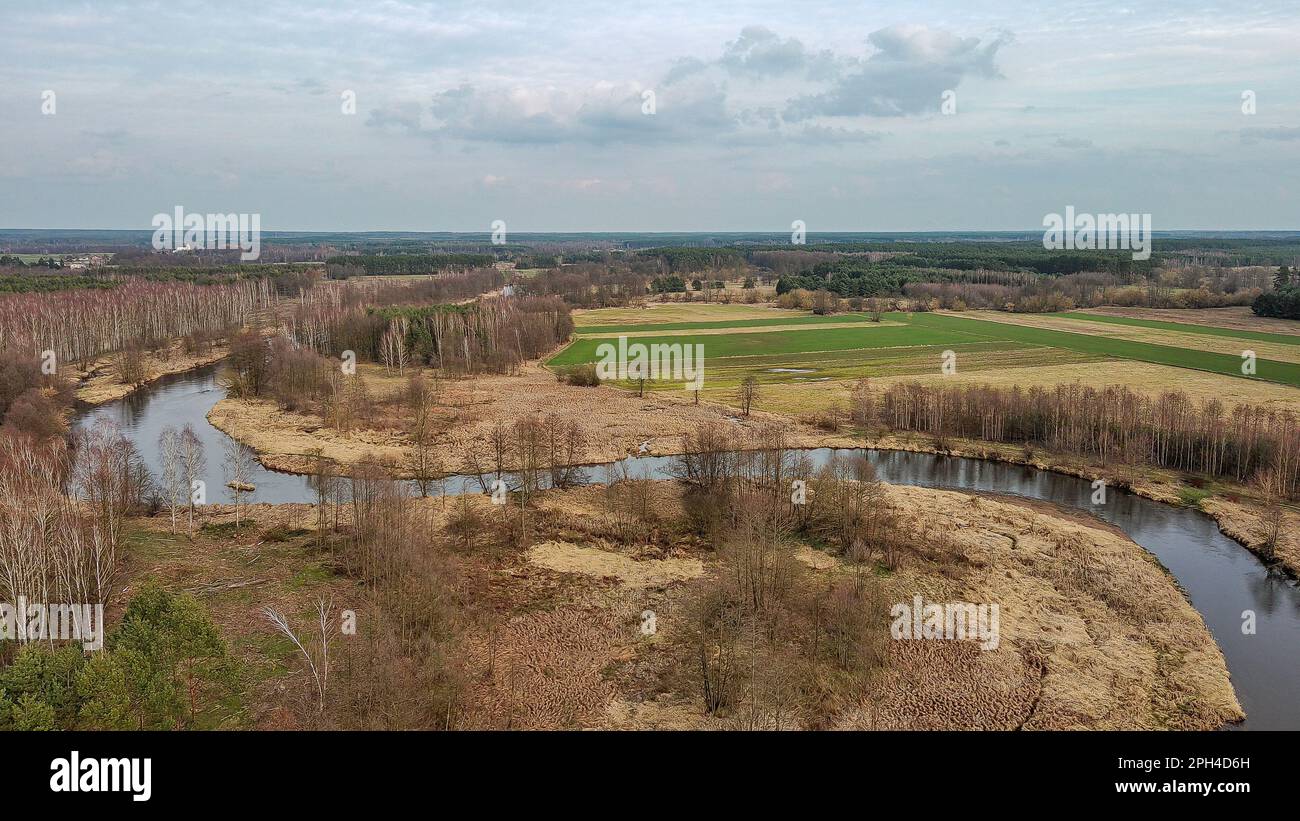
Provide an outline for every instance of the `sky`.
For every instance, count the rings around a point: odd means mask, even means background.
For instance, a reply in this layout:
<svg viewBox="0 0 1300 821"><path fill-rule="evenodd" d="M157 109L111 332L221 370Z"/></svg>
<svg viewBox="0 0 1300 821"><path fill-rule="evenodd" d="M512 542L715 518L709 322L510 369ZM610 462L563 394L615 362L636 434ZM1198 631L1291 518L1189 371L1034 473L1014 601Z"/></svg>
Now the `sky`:
<svg viewBox="0 0 1300 821"><path fill-rule="evenodd" d="M788 231L800 219L809 232L1038 229L1049 212L1150 213L1154 229L1300 229L1300 2L1280 2L876 2L622 2L477 0L473 2L226 0L149 2L0 0L0 228L149 229L155 213L260 213L263 230L487 231L499 219L514 231Z"/></svg>

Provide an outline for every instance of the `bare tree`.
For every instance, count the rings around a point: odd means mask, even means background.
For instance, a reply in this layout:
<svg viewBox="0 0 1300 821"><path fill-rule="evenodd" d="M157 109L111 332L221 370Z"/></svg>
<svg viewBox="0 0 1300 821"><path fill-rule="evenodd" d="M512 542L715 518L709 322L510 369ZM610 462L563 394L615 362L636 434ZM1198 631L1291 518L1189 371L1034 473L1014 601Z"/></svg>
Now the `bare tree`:
<svg viewBox="0 0 1300 821"><path fill-rule="evenodd" d="M188 532L192 537L196 497L205 493L202 477L206 469L206 459L203 444L190 425L186 424L180 432L179 441L179 449L182 480L189 493L188 514Z"/></svg>
<svg viewBox="0 0 1300 821"><path fill-rule="evenodd" d="M164 502L169 510L172 532L176 532L177 515L182 500L189 492L188 486L185 482L182 461L182 451L181 436L173 426L167 426L159 433L158 446L162 464L161 488Z"/></svg>
<svg viewBox="0 0 1300 821"><path fill-rule="evenodd" d="M283 615L271 607L265 607L262 612L274 626L296 646L304 658L312 677L317 699L317 714L323 713L329 686L330 660L329 655L330 645L336 634L336 627L334 623L332 600L328 602L323 598L317 600L317 623L318 633L317 640L309 648L290 626Z"/></svg>
<svg viewBox="0 0 1300 821"><path fill-rule="evenodd" d="M230 490L235 506L237 530L241 523L241 504L244 494L252 494L257 488L249 481L253 473L254 457L252 451L245 445L232 438L227 438L224 448L224 473L227 480L225 486Z"/></svg>
<svg viewBox="0 0 1300 821"><path fill-rule="evenodd" d="M758 383L756 377L752 374L745 377L741 383L738 392L738 400L740 404L744 415L749 417L752 405L758 394Z"/></svg>

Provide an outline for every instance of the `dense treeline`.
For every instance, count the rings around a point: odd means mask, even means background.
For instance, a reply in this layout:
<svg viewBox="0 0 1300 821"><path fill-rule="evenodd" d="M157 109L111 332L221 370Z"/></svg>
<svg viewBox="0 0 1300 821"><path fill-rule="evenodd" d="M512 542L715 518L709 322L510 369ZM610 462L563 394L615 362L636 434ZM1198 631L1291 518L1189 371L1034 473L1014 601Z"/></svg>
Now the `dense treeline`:
<svg viewBox="0 0 1300 821"><path fill-rule="evenodd" d="M328 276L333 279L345 279L351 276L368 275L393 275L429 274L447 270L461 270L492 265L496 258L489 254L449 253L442 254L341 255L329 257L326 261Z"/></svg>
<svg viewBox="0 0 1300 821"><path fill-rule="evenodd" d="M667 247L647 249L638 252L638 256L655 260L659 271L676 274L730 269L741 270L745 269L745 258L742 252L734 248Z"/></svg>
<svg viewBox="0 0 1300 821"><path fill-rule="evenodd" d="M907 283L902 293L912 299L914 307L955 310L992 309L1026 313L1061 311L1082 307L1108 306L1166 308L1205 308L1249 304L1260 292L1264 279L1260 274L1247 271L1228 272L1190 268L1162 272L1158 277L1140 281L1131 281L1111 274L1089 273L1037 279L1021 287L973 283L943 283L927 282Z"/></svg>
<svg viewBox="0 0 1300 821"><path fill-rule="evenodd" d="M0 298L0 336L16 349L31 352L34 357L46 350L54 351L59 363L74 362L83 365L103 354L135 347L154 348L168 344L171 340L201 332L222 332L248 323L257 313L273 305L276 293L269 279L255 279L224 285L199 286L194 284L129 281L118 288L102 292L72 291L38 295L14 295Z"/></svg>
<svg viewBox="0 0 1300 821"><path fill-rule="evenodd" d="M1047 447L1052 450L1083 455L1102 463L1145 464L1221 477L1238 482L1270 482L1281 496L1300 498L1300 425L1295 414L1241 404L1229 410L1218 399L1195 403L1181 392L1167 392L1153 399L1123 386L1111 386L1100 390L1075 384L1045 388L1000 388L989 386L926 386L915 382L893 385L877 397L864 386L854 393L853 416L864 424L926 433L941 439L956 437Z"/></svg>
<svg viewBox="0 0 1300 821"><path fill-rule="evenodd" d="M958 282L978 284L1022 285L1035 281L1038 277L1031 272L989 269L961 270L938 270L911 268L897 263L895 257L880 263L855 258L819 263L801 274L782 276L777 283L778 295L799 288L810 290L824 289L843 297L900 295L907 284L919 282Z"/></svg>
<svg viewBox="0 0 1300 821"><path fill-rule="evenodd" d="M643 297L647 292L650 275L646 270L639 270L634 266L621 263L615 264L578 263L551 270L541 275L517 282L517 289L535 296L559 296L570 306L585 308L614 307L628 304L631 300Z"/></svg>
<svg viewBox="0 0 1300 821"><path fill-rule="evenodd" d="M1273 291L1260 294L1252 304L1252 309L1258 316L1300 319L1300 267L1293 271L1284 265L1279 267L1274 279L1275 287Z"/></svg>
<svg viewBox="0 0 1300 821"><path fill-rule="evenodd" d="M171 340L199 333L219 333L248 323L259 312L275 304L275 289L269 279L250 279L224 285L202 285L131 280L112 290L91 292L80 290L38 295L32 294L0 296L0 335L13 349L39 356L47 349L55 353L58 363L75 362L83 366L100 355L135 347L154 348L169 344Z"/></svg>
<svg viewBox="0 0 1300 821"><path fill-rule="evenodd" d="M21 257L14 255L8 255L0 254L0 267L24 268L31 267L57 270L63 267L62 260L56 257L41 257L29 263L23 261Z"/></svg>
<svg viewBox="0 0 1300 821"><path fill-rule="evenodd" d="M472 274L425 283L376 283L359 291L349 288L318 289L300 304L286 324L286 331L297 343L319 354L338 357L351 350L359 358L402 370L409 364L430 365L448 373L511 372L523 361L537 357L569 339L573 326L568 307L557 297L507 297L484 299L464 304L416 304L439 292L443 295L478 289L490 282L499 282L500 272Z"/></svg>
<svg viewBox="0 0 1300 821"><path fill-rule="evenodd" d="M49 275L33 273L17 274L8 274L0 273L0 292L9 293L52 292L77 289L106 289L116 287L117 282L101 277L85 275Z"/></svg>

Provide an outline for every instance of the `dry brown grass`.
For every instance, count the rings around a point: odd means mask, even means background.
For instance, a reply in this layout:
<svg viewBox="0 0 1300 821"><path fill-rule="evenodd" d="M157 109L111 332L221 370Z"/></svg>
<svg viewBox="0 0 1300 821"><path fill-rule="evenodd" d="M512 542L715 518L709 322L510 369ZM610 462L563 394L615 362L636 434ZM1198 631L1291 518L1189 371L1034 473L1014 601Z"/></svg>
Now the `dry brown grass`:
<svg viewBox="0 0 1300 821"><path fill-rule="evenodd" d="M931 601L997 602L1001 607L1001 646L989 653L963 642L890 642L887 672L833 719L834 726L927 728L1214 727L1240 715L1221 655L1197 613L1146 551L1109 528L1045 508L936 490L889 487L889 503L907 518L906 525L922 535L899 569L884 579L891 601L905 601L918 592ZM467 679L461 728L727 728L728 720L707 715L675 648L690 601L716 583L720 557L706 544L669 526L681 512L681 488L663 481L653 486L655 512L665 520L650 544L603 541L606 493L598 486L544 493L531 517L532 550L478 550L458 557L465 588L465 630L456 650ZM293 657L267 656L276 639L259 610L268 605L299 616L322 594L364 614L364 591L330 568L310 532L282 540L265 538L271 525L309 529L316 520L311 505L251 505L245 511L257 524L237 535L199 533L194 541L167 533L164 518L138 520L128 586L147 576L199 595L240 659L254 672L247 698L254 727L295 726L283 703L302 678ZM795 553L816 585L851 570L841 560L800 544ZM427 499L416 503L433 514L432 526L440 530L452 505ZM638 615L647 608L659 614L656 634L642 635ZM228 507L206 508L203 520L217 524L233 518ZM468 500L489 517L496 512L484 496Z"/></svg>
<svg viewBox="0 0 1300 821"><path fill-rule="evenodd" d="M1125 360L1111 360L1106 362L1070 363L1036 366L961 370L949 376L933 373L869 378L873 389L882 391L897 383L944 384L986 384L998 387L1052 387L1077 383L1100 389L1109 385L1122 384L1150 396L1176 390L1184 392L1195 402L1216 399L1228 405L1249 404L1293 410L1300 405L1300 388L1175 367ZM800 415L845 406L856 380L835 380L817 383L792 383L763 385L759 406L768 412ZM723 402L727 393L719 391L714 397L706 388L705 395Z"/></svg>
<svg viewBox="0 0 1300 821"><path fill-rule="evenodd" d="M703 400L698 406L687 391L649 391L644 398L613 387L586 388L562 384L539 364L529 362L517 375L483 376L461 380L446 380L442 387L441 405L447 430L435 443L449 471L458 471L466 464L461 455L472 447L486 465L490 433L498 422L509 425L526 416L556 414L580 424L586 443L580 462L593 464L609 462L637 452L644 442L651 454L678 453L681 436L711 422L722 422L744 430L771 423L791 428L790 419L757 411L744 420L728 406ZM308 472L313 449L346 465L372 452L391 464L400 465L407 451L407 434L395 429L359 429L344 433L324 426L319 417L283 412L271 402L224 399L216 404L207 417L213 425L253 448L266 466L288 471ZM376 399L395 396L404 382L373 365L357 368ZM815 444L819 438L813 429L795 425L794 436L800 444ZM387 415L398 418L396 409Z"/></svg>
<svg viewBox="0 0 1300 821"><path fill-rule="evenodd" d="M1250 308L1245 306L1201 309L1164 309L1105 307L1087 309L1082 312L1142 319L1176 322L1240 330L1252 330L1273 333L1287 333L1300 335L1300 321L1256 316Z"/></svg>
<svg viewBox="0 0 1300 821"><path fill-rule="evenodd" d="M1093 336L1100 336L1192 350L1235 355L1246 349L1253 350L1259 358L1282 362L1300 362L1300 347L1259 340L1241 339L1178 331L1089 321L1050 314L1020 314L995 311L971 311L960 315L982 320L1082 334Z"/></svg>
<svg viewBox="0 0 1300 821"><path fill-rule="evenodd" d="M77 384L76 398L92 405L101 404L122 398L135 390L136 386L122 383L119 378L115 356L107 356L96 360L84 371L68 365L62 373ZM186 354L180 342L175 342L166 351L144 354L143 359L145 382L151 382L167 375L183 372L216 362L228 355L228 347L215 345L207 354Z"/></svg>
<svg viewBox="0 0 1300 821"><path fill-rule="evenodd" d="M786 319L798 316L811 316L811 311L793 311L781 309L768 305L747 305L735 304L647 302L642 307L612 308L573 311L575 325L579 328L586 326L628 324L661 324L683 322L702 322L753 319Z"/></svg>
<svg viewBox="0 0 1300 821"><path fill-rule="evenodd" d="M1241 717L1222 655L1201 618L1156 560L1126 537L1085 522L1065 520L1016 503L919 488L890 487L893 504L917 526L941 535L927 563L910 564L888 581L896 601L907 601L918 592L927 600L999 603L1001 643L995 652L949 647L891 647L891 671L857 712L845 717L844 726L927 729L973 726L1006 729L1138 728L1207 729ZM891 642L895 645L946 645L952 642Z"/></svg>
<svg viewBox="0 0 1300 821"><path fill-rule="evenodd" d="M533 546L528 552L528 560L535 565L558 572L617 579L623 585L635 588L665 586L673 582L697 578L703 574L703 566L699 559L691 558L653 559L638 560L609 550L572 544L560 541L548 541Z"/></svg>

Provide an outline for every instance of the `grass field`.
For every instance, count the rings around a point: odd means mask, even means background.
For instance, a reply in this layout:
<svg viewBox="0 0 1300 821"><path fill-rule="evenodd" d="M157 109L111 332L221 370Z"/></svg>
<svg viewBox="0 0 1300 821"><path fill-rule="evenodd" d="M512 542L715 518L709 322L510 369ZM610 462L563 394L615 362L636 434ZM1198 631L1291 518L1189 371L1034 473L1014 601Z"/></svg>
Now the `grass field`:
<svg viewBox="0 0 1300 821"><path fill-rule="evenodd" d="M944 351L955 352L959 381L984 381L1000 384L1051 384L1078 380L1091 384L1129 384L1137 390L1171 390L1186 382L1201 399L1215 396L1267 404L1300 402L1300 338L1194 325L1088 314L967 316L944 313L887 314L877 324L861 313L821 317L802 312L777 312L745 306L671 306L657 323L629 322L627 312L585 311L573 343L546 363L554 369L597 360L597 347L617 333L643 344L697 343L704 346L706 369L704 395L730 394L745 376L756 375L780 410L818 406L829 396L844 396L838 384L865 376L891 381L905 377L940 378ZM1255 377L1243 376L1240 351L1249 348L1257 352ZM681 389L678 383L654 383L648 389Z"/></svg>
<svg viewBox="0 0 1300 821"><path fill-rule="evenodd" d="M1161 322L1155 327L1145 324L1116 323L1087 313L1035 314L1017 314L989 311L966 312L963 317L996 323L1016 325L1093 337L1101 337L1240 358L1244 351L1253 351L1259 359L1300 365L1300 338L1269 332L1254 332L1258 338L1247 336L1245 331L1174 322Z"/></svg>
<svg viewBox="0 0 1300 821"><path fill-rule="evenodd" d="M1077 312L1067 312L1058 315L1067 318L1135 327L1149 328L1186 333L1194 333L1228 338L1264 341L1287 345L1300 346L1300 334L1291 334L1244 330L1186 323Z"/></svg>

